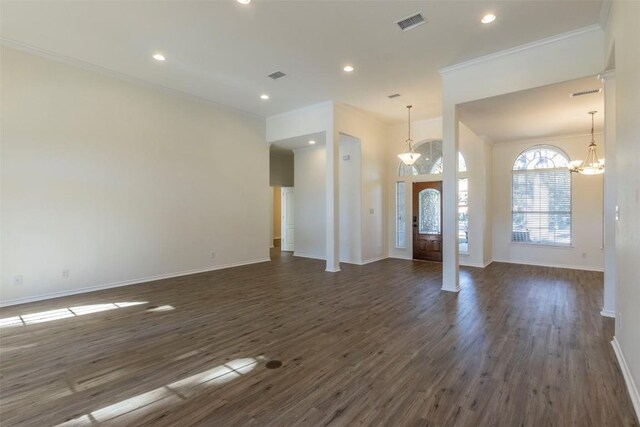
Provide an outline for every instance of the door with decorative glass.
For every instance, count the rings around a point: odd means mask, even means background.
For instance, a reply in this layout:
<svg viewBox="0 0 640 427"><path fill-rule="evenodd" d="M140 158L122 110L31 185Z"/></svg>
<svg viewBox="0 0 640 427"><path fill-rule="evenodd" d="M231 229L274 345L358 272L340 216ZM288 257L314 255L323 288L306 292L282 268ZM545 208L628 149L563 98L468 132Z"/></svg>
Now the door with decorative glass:
<svg viewBox="0 0 640 427"><path fill-rule="evenodd" d="M422 182L413 184L413 259L442 262L442 181L435 182Z"/></svg>

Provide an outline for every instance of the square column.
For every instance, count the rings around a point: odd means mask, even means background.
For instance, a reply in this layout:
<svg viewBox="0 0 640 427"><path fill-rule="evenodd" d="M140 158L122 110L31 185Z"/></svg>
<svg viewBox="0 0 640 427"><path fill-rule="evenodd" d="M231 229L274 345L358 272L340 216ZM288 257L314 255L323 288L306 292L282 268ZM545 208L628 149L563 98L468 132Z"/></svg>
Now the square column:
<svg viewBox="0 0 640 427"><path fill-rule="evenodd" d="M458 153L459 149L458 112L455 104L445 102L443 110L443 281L442 290L454 292L460 292L459 279L459 257L458 232Z"/></svg>
<svg viewBox="0 0 640 427"><path fill-rule="evenodd" d="M340 271L339 258L339 159L339 134L335 131L333 126L326 131L326 272L336 272Z"/></svg>
<svg viewBox="0 0 640 427"><path fill-rule="evenodd" d="M614 71L608 71L599 76L604 85L604 96L605 100L604 115L605 124L604 135L604 157L606 162L605 166L604 181L604 285L602 316L615 317L616 309L616 273L615 250L616 210L617 203L615 147L616 141L615 116L616 112L615 95L616 88Z"/></svg>

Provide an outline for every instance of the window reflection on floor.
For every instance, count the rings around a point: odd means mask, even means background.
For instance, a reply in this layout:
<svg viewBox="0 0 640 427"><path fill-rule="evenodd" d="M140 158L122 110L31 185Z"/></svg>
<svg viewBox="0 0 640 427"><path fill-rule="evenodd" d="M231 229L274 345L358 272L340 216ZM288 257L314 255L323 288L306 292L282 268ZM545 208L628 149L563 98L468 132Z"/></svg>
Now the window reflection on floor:
<svg viewBox="0 0 640 427"><path fill-rule="evenodd" d="M41 323L94 313L144 304L148 303L145 301L138 301L136 302L121 302L78 306L46 311L16 316L0 319L0 328L13 327ZM172 307L170 306L160 306L163 307Z"/></svg>
<svg viewBox="0 0 640 427"><path fill-rule="evenodd" d="M256 367L258 361L252 357L233 360L218 366L146 392L104 407L68 421L57 426L79 426L105 422L127 414L138 417L172 403L183 401L203 387L207 387L225 384L250 372Z"/></svg>

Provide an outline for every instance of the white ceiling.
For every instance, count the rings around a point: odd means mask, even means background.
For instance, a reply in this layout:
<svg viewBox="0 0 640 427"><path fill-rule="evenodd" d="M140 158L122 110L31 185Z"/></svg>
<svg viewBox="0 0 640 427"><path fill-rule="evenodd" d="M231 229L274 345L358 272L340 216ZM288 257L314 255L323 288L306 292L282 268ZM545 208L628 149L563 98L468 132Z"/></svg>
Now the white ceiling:
<svg viewBox="0 0 640 427"><path fill-rule="evenodd" d="M602 130L604 119L604 92L571 98L568 94L594 89L603 88L603 84L594 76L533 89L471 102L460 105L460 120L477 134L487 136L494 142L505 142L544 137L585 134L590 133L591 121L588 111L599 111L595 116L596 131Z"/></svg>
<svg viewBox="0 0 640 427"><path fill-rule="evenodd" d="M339 101L370 112L388 121L403 121L406 104L413 103L416 120L441 115L441 93L438 69L466 60L599 22L602 1L581 0L529 1L279 1L254 0L246 7L233 0L215 1L44 1L2 0L1 6L0 33L4 41L67 57L223 104L264 117L327 100ZM429 23L407 32L401 32L394 22L420 11ZM482 25L479 19L489 11L499 17L492 25ZM279 69L288 75L274 82L265 76ZM162 52L168 59L161 64L150 58L154 52ZM352 74L343 73L342 68L347 62L356 68ZM268 93L272 98L266 102L259 99L260 93ZM386 95L399 93L403 96L390 101Z"/></svg>

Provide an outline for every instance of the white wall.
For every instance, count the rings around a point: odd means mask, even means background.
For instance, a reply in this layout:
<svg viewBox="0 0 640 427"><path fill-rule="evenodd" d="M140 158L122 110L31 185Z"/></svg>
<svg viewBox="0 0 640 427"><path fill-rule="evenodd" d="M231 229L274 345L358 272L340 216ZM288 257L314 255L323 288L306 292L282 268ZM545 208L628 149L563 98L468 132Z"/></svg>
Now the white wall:
<svg viewBox="0 0 640 427"><path fill-rule="evenodd" d="M362 222L361 218L362 204L361 190L362 184L362 163L360 141L351 137L340 135L339 163L339 205L340 217L339 221L340 235L340 261L350 263L360 263L362 259Z"/></svg>
<svg viewBox="0 0 640 427"><path fill-rule="evenodd" d="M562 267L602 271L604 263L603 252L603 175L587 176L572 173L572 247L556 247L511 243L511 189L512 167L515 160L522 151L539 144L552 145L560 148L573 160L585 158L591 135L499 143L493 146L493 257L496 261ZM604 148L602 134L596 134L596 142L600 148Z"/></svg>
<svg viewBox="0 0 640 427"><path fill-rule="evenodd" d="M640 385L640 203L640 28L640 3L615 1L612 7L606 32L607 40L607 58L615 57L616 87L615 103L616 117L616 166L617 200L620 214L616 226L615 244L616 270L616 317L615 346L637 413L640 418L640 397L637 392Z"/></svg>
<svg viewBox="0 0 640 427"><path fill-rule="evenodd" d="M269 165L270 175L269 185L273 187L294 187L294 161L293 152L272 148L269 155L270 163Z"/></svg>
<svg viewBox="0 0 640 427"><path fill-rule="evenodd" d="M2 303L6 303L148 278L268 259L269 224L268 157L264 121L195 99L140 86L91 71L2 47L2 156L1 160L2 220ZM250 172L251 179L239 179L242 170ZM14 285L15 277L23 275L23 285ZM69 279L61 278L64 269L71 270ZM229 159L243 158L241 165Z"/></svg>
<svg viewBox="0 0 640 427"><path fill-rule="evenodd" d="M326 247L325 243L326 233L326 220L325 216L326 196L325 178L326 174L326 148L321 146L317 146L294 150L295 201L294 208L294 255L298 256L322 259L326 258Z"/></svg>
<svg viewBox="0 0 640 427"><path fill-rule="evenodd" d="M484 166L483 170L484 186L483 210L484 214L483 229L483 236L484 240L483 249L483 265L486 266L493 261L493 202L494 198L493 179L493 143L487 139L483 140L483 154Z"/></svg>
<svg viewBox="0 0 640 427"><path fill-rule="evenodd" d="M326 258L326 218L324 214L326 198L326 146L304 147L295 151L295 232L294 255L298 256L322 259ZM340 170L339 176L340 244L340 262L360 263L362 259L361 250L361 177L362 173L360 143L357 139L341 135L339 148ZM349 161L342 158L346 155L350 155Z"/></svg>
<svg viewBox="0 0 640 427"><path fill-rule="evenodd" d="M361 222L361 262L370 262L387 257L386 224L386 202L387 194L385 186L387 161L386 156L387 137L388 125L346 105L336 104L335 109L335 123L334 127L337 132L355 137L360 141L361 157ZM345 166L342 161L340 167Z"/></svg>
<svg viewBox="0 0 640 427"><path fill-rule="evenodd" d="M469 188L469 250L467 254L461 254L460 265L483 266L491 260L491 246L486 246L484 241L491 239L491 234L485 234L488 232L487 217L490 213L486 208L489 195L491 189L487 184L486 174L490 176L491 150L491 142L477 136L461 122L460 127L460 150L465 160L467 167L467 172L459 176L468 178ZM389 256L407 259L411 259L413 255L412 240L412 182L429 181L442 181L442 175L428 175L412 177L398 177L398 171L400 162L397 155L406 149L406 139L407 127L406 123L389 127L389 142L387 154L387 165L389 197L387 201L387 207L389 211L388 222L388 238ZM406 181L405 207L406 211L405 220L406 248L397 248L395 244L395 185L397 181ZM412 139L418 144L423 141L442 139L442 118L417 121L412 123Z"/></svg>

